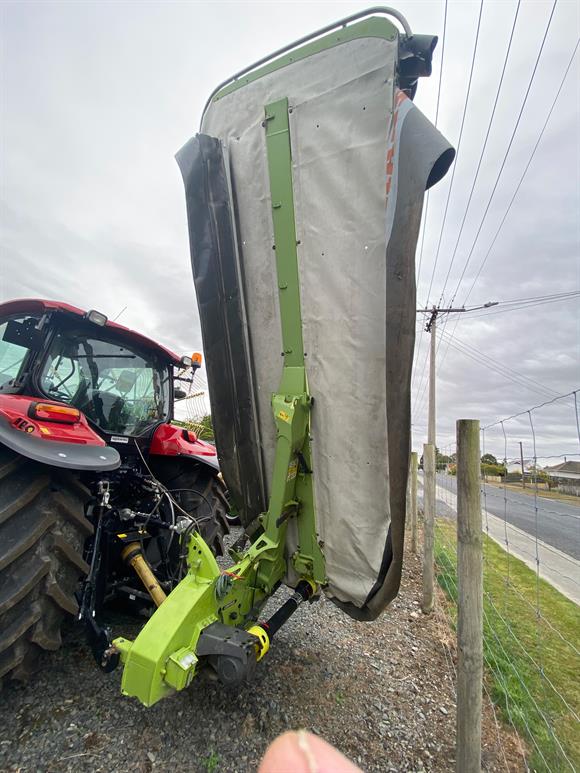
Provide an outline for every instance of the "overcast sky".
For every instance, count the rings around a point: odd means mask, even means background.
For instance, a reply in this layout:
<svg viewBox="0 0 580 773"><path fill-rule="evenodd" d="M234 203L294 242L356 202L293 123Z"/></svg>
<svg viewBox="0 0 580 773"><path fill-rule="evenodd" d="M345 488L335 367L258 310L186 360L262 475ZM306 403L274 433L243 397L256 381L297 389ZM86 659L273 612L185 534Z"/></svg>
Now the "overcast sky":
<svg viewBox="0 0 580 773"><path fill-rule="evenodd" d="M2 220L0 299L28 296L57 298L114 316L127 306L120 320L185 354L202 347L189 259L183 186L173 155L197 129L202 106L212 88L236 70L309 31L365 7L366 3L184 3L63 3L0 3L2 46L1 77L0 215ZM541 143L502 230L469 299L469 304L579 290L579 68L577 55ZM516 384L452 347L440 347L438 445L452 441L456 417L480 418L485 423L510 415L579 386L579 305L577 300L520 311L459 320L456 332L459 340L540 383L535 390ZM516 3L485 1L470 99L431 296L427 298L452 173L431 193L419 285L419 302L438 302L462 220L497 89ZM528 160L579 35L578 4L572 0L559 0L526 108L486 220L454 303L462 304ZM467 258L516 121L553 2L522 0L514 41L490 138L445 295L449 302ZM438 127L457 146L480 3L450 0ZM572 400L537 414L538 455L580 452ZM444 2L399 1L414 31L442 35ZM426 400L421 398L426 335L422 334L415 381L415 448L425 440ZM420 81L416 104L434 121L442 41L435 52L433 78ZM510 443L530 442L530 428L516 421L509 424Z"/></svg>

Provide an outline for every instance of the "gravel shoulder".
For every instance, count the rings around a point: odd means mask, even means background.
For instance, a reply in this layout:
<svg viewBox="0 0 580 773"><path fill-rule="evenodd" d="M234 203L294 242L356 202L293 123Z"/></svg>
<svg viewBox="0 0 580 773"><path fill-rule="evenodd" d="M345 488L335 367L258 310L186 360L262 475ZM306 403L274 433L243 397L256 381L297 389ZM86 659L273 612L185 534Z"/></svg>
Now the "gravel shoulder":
<svg viewBox="0 0 580 773"><path fill-rule="evenodd" d="M453 676L455 656L453 637L442 611L426 618L420 611L421 574L419 560L408 552L400 596L380 619L370 624L352 621L326 599L302 607L277 636L269 654L258 667L255 681L232 693L217 683L197 678L189 689L148 709L120 695L120 671L107 675L97 670L80 631L72 624L65 633L63 649L46 657L37 678L28 685L6 685L0 695L0 771L148 771L185 770L206 773L255 771L267 744L285 730L306 727L330 741L366 771L454 771L455 706ZM483 769L491 771L525 769L516 738L496 724L489 704L484 715ZM274 609L289 593L282 588L268 605ZM134 636L135 626L124 624L123 633Z"/></svg>

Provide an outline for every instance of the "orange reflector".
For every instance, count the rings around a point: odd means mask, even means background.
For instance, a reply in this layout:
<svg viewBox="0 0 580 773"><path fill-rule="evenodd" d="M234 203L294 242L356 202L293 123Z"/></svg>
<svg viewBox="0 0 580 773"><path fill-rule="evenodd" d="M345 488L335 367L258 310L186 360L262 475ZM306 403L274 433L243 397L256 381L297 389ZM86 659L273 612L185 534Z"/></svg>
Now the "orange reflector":
<svg viewBox="0 0 580 773"><path fill-rule="evenodd" d="M78 422L81 415L79 410L68 406L45 403L34 403L30 406L29 415L32 418L45 421L50 421L71 424Z"/></svg>
<svg viewBox="0 0 580 773"><path fill-rule="evenodd" d="M198 352L194 352L191 357L194 367L200 367L202 364L202 354Z"/></svg>

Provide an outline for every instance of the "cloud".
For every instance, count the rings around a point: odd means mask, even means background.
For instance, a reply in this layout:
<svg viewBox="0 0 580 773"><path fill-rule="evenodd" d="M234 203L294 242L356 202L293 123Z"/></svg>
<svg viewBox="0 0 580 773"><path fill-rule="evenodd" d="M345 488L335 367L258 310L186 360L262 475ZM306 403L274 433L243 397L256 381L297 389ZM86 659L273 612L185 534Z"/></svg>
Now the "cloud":
<svg viewBox="0 0 580 773"><path fill-rule="evenodd" d="M201 348L201 337L190 266L183 189L173 154L196 131L202 107L211 89L238 69L311 30L365 7L366 3L27 3L2 4L0 163L1 299L28 295L58 298L114 316L127 307L120 320L182 353ZM469 300L475 302L548 294L579 288L578 105L572 71L521 190ZM505 378L480 360L472 347L547 387L546 394L568 391L577 385L578 303L572 302L458 321L457 334L472 350L473 360L452 347L440 349L438 424L441 444L452 441L456 417L474 416L487 423L542 401L541 394ZM485 4L470 101L430 301L439 300L465 210L499 79L516 3ZM540 130L578 34L578 14L574 3L558 4L532 91L496 194L454 302L461 304L487 251ZM445 295L449 301L462 272L514 126L546 24L551 2L523 3L496 117ZM439 124L452 143L457 143L477 19L478 3L449 4ZM419 288L421 303L427 299L451 174L431 192ZM557 450L574 441L575 419L568 404L547 411L538 428L543 444ZM400 1L398 6L418 32L442 34L442 3ZM435 52L433 78L421 81L416 102L429 117L434 117L442 43ZM420 444L425 434L425 400L417 400L415 439ZM422 332L414 392L420 380L427 336ZM526 430L518 419L513 433Z"/></svg>

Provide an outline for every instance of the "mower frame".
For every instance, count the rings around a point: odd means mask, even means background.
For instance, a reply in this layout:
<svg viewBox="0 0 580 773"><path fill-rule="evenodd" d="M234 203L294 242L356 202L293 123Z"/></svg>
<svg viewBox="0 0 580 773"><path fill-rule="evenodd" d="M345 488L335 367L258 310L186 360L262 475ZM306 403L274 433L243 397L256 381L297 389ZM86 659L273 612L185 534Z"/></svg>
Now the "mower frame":
<svg viewBox="0 0 580 773"><path fill-rule="evenodd" d="M279 390L270 398L276 430L276 444L268 510L258 517L260 527L250 547L244 553L229 550L236 563L226 571L221 570L204 541L195 533L191 535L187 555L188 573L148 621L133 642L121 637L113 641L124 665L122 691L149 706L175 690L188 687L199 668L204 633L213 625L215 630L232 632L223 635L222 642L236 636L243 642L245 633L250 637L258 661L269 648L270 638L267 624L256 625L261 608L285 578L292 577L292 585L310 588L309 596L326 583L325 562L317 531L310 438L310 414L314 401L309 392L303 340L295 216L288 98L283 98L264 106L264 126L269 176L284 363ZM389 8L375 8L342 20L284 48L230 78L213 92L205 106L247 83L297 60L358 37L380 37L392 41L400 32L385 18L371 17L347 27L348 23L374 13L394 15L403 25L405 42L412 36L408 24ZM289 556L286 538L290 519L296 520L298 548Z"/></svg>

